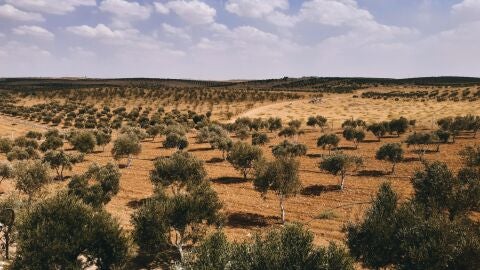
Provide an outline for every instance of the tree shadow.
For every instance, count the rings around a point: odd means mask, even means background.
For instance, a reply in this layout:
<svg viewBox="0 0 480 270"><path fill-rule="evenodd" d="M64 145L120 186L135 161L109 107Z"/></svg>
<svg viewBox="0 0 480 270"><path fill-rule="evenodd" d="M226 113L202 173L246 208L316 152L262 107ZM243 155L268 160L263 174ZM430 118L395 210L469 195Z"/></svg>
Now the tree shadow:
<svg viewBox="0 0 480 270"><path fill-rule="evenodd" d="M235 212L228 215L227 220L227 226L235 228L261 227L266 227L275 224L281 223L281 219L276 216L265 216L258 214L254 213L240 212Z"/></svg>
<svg viewBox="0 0 480 270"><path fill-rule="evenodd" d="M357 150L357 148L350 146L344 146L340 147L337 147L338 150Z"/></svg>
<svg viewBox="0 0 480 270"><path fill-rule="evenodd" d="M210 151L215 150L210 147L203 147L201 148L189 149L188 152L195 152L206 151Z"/></svg>
<svg viewBox="0 0 480 270"><path fill-rule="evenodd" d="M366 176L377 177L384 176L389 174L391 173L379 170L360 170L362 171L358 171L357 175L360 176Z"/></svg>
<svg viewBox="0 0 480 270"><path fill-rule="evenodd" d="M319 196L323 193L328 192L340 191L340 186L338 185L310 185L312 186L308 186L302 189L300 193L303 195L310 196Z"/></svg>
<svg viewBox="0 0 480 270"><path fill-rule="evenodd" d="M143 205L147 200L145 197L144 199L132 200L128 202L127 201L127 205L129 208L136 209L137 209Z"/></svg>
<svg viewBox="0 0 480 270"><path fill-rule="evenodd" d="M403 158L402 162L403 162L407 163L412 162L420 161L420 158L418 157L406 157L404 158Z"/></svg>
<svg viewBox="0 0 480 270"><path fill-rule="evenodd" d="M310 158L320 158L324 156L324 154L319 153L317 154L307 154L306 156Z"/></svg>
<svg viewBox="0 0 480 270"><path fill-rule="evenodd" d="M220 177L210 180L214 183L221 184L236 184L248 182L248 180L243 179L245 178L237 177Z"/></svg>
<svg viewBox="0 0 480 270"><path fill-rule="evenodd" d="M211 158L212 159L206 161L206 163L221 163L226 160L224 160L224 159L216 157L215 157Z"/></svg>
<svg viewBox="0 0 480 270"><path fill-rule="evenodd" d="M363 140L362 143L377 143L381 141L374 139L369 139L367 140Z"/></svg>

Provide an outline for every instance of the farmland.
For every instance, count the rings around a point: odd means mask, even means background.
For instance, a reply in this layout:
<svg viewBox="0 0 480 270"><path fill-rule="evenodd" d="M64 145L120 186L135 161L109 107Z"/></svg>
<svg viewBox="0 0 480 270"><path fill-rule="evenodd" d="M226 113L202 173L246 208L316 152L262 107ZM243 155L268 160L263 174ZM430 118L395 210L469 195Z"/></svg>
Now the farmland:
<svg viewBox="0 0 480 270"><path fill-rule="evenodd" d="M315 245L326 245L332 241L345 246L345 224L362 220L381 184L388 181L403 201L408 201L414 192L411 181L415 171L423 169L423 162L443 161L455 172L463 166L459 152L466 147L478 144L480 136L474 136L478 128L464 128L453 131L455 138L440 143L437 138L426 143L421 150L405 142L413 134L432 134L442 127L436 123L443 118L480 114L480 83L477 79L461 78L424 78L403 80L348 78L285 78L280 80L215 82L179 80L139 80L9 79L0 81L0 137L14 140L32 130L43 133L53 129L58 130L64 143L60 148L71 154L78 152L67 134L73 130L80 131L109 130L112 141L86 152L82 162L74 164L72 170L65 172L65 180L54 180L44 187L36 200L54 196L59 191L68 189L69 180L75 175L84 173L92 163L104 165L110 162L120 165L121 176L119 190L104 207L128 233L133 230L132 215L142 205L143 201L154 194L154 186L150 179L156 158L170 157L178 150L190 153L204 164L208 181L222 203L221 213L224 218L222 228L229 239L239 241L248 239L257 232L262 232L282 224L277 196L271 192L262 197L252 184L253 172L248 174L247 179L225 158L221 149L199 139L202 129L211 125L222 126L231 141L252 144L252 134L258 132L267 135L267 142L258 146L267 160L274 160L272 149L286 140L292 143L306 145L306 153L295 157L299 164L300 189L285 201L286 222L303 224L313 233ZM317 146L319 137L326 134L336 134L341 140L332 150L363 158L363 165L347 173L343 191L338 188L339 177L319 168L319 163L331 154L332 149ZM135 127L147 135L138 138L142 151L130 157L113 158L114 141L125 134L122 128ZM391 162L376 159L376 151L386 143L400 143L405 152L394 173L390 172ZM404 131L396 133L387 131L380 136L366 129L369 125L402 118L410 121ZM366 136L357 142L343 138L345 120L362 119L366 125L360 128ZM189 146L170 147L166 142L169 129L179 129L180 125ZM25 196L16 190L14 179L1 182L2 197ZM323 116L327 122L322 126L306 125L310 116ZM280 118L283 127L269 128L268 119ZM278 134L289 124L296 127L292 134L284 136ZM4 152L0 157L0 161L16 161ZM478 212L472 211L471 218L478 221ZM153 132L152 126L161 126L160 132ZM207 229L213 231L214 225Z"/></svg>

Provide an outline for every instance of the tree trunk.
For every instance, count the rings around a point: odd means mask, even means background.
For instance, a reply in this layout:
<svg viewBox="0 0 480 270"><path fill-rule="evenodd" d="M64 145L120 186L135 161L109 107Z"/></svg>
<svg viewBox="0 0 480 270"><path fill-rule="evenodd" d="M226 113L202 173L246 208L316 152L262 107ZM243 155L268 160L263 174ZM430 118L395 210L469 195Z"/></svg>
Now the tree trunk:
<svg viewBox="0 0 480 270"><path fill-rule="evenodd" d="M344 172L341 173L341 178L340 189L343 190L344 188L344 184L346 176L346 173Z"/></svg>
<svg viewBox="0 0 480 270"><path fill-rule="evenodd" d="M285 224L285 214L284 199L284 195L282 194L280 195L279 196L280 204L281 214L282 224Z"/></svg>
<svg viewBox="0 0 480 270"><path fill-rule="evenodd" d="M245 181L247 180L247 172L245 169L243 172L243 176Z"/></svg>
<svg viewBox="0 0 480 270"><path fill-rule="evenodd" d="M391 172L394 176L395 172L396 162L393 162L393 166L392 167Z"/></svg>
<svg viewBox="0 0 480 270"><path fill-rule="evenodd" d="M129 168L131 164L132 160L132 159L131 155L128 155L128 158L126 167Z"/></svg>
<svg viewBox="0 0 480 270"><path fill-rule="evenodd" d="M179 253L180 257L180 261L183 262L184 258L183 243L183 239L182 234L181 232L177 232L177 236L178 236L176 243L177 249Z"/></svg>

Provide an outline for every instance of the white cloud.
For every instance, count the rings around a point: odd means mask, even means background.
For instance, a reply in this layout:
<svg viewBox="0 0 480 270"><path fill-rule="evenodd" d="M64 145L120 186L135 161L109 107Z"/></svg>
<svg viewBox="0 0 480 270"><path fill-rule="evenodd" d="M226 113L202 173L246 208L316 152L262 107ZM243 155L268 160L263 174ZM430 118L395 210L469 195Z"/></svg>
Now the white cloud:
<svg viewBox="0 0 480 270"><path fill-rule="evenodd" d="M301 19L326 25L335 26L355 26L366 22L370 22L374 20L373 17L369 11L359 8L355 0L311 0L303 3L299 15Z"/></svg>
<svg viewBox="0 0 480 270"><path fill-rule="evenodd" d="M169 35L179 38L187 40L190 40L191 38L190 36L183 28L175 27L169 24L165 23L163 23L162 26L163 31Z"/></svg>
<svg viewBox="0 0 480 270"><path fill-rule="evenodd" d="M176 1L171 1L166 4L166 8L167 7L181 18L181 19L190 24L196 25L209 24L214 22L214 18L216 15L216 10L205 3L201 1L195 0L190 1L180 0L174 0Z"/></svg>
<svg viewBox="0 0 480 270"><path fill-rule="evenodd" d="M462 20L480 20L480 0L465 0L461 2L452 6L452 11L454 15L455 15Z"/></svg>
<svg viewBox="0 0 480 270"><path fill-rule="evenodd" d="M157 2L154 3L155 10L159 13L164 15L169 14L170 11L168 7L165 5L161 3Z"/></svg>
<svg viewBox="0 0 480 270"><path fill-rule="evenodd" d="M9 20L26 21L44 21L44 17L40 14L22 11L11 5L7 4L0 6L0 18L11 19Z"/></svg>
<svg viewBox="0 0 480 270"><path fill-rule="evenodd" d="M143 6L136 2L130 2L123 0L104 0L100 5L99 9L104 12L110 13L122 19L133 20L145 20L149 18L151 13L151 7Z"/></svg>
<svg viewBox="0 0 480 270"><path fill-rule="evenodd" d="M46 39L52 39L56 36L53 33L44 28L37 26L30 26L25 25L14 28L12 31L14 34L24 36L29 36Z"/></svg>
<svg viewBox="0 0 480 270"><path fill-rule="evenodd" d="M98 24L97 26L93 27L86 25L67 27L67 31L83 37L92 38L104 39L125 38L129 34L128 31L122 30L113 30L103 24Z"/></svg>
<svg viewBox="0 0 480 270"><path fill-rule="evenodd" d="M0 32L0 38L6 37L4 36L6 35Z"/></svg>
<svg viewBox="0 0 480 270"><path fill-rule="evenodd" d="M28 10L46 13L53 14L62 15L74 11L76 7L83 6L96 6L96 0L35 0L6 0L6 2L21 8Z"/></svg>
<svg viewBox="0 0 480 270"><path fill-rule="evenodd" d="M225 6L226 10L237 15L245 17L258 18L273 13L276 9L285 10L289 8L288 0L271 0L267 1L263 0L228 0Z"/></svg>

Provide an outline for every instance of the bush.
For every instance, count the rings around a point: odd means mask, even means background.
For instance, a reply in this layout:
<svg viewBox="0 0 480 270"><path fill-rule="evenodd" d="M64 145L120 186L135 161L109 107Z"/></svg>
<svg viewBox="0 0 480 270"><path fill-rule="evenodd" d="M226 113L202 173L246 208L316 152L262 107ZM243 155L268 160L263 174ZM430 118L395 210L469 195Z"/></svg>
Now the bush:
<svg viewBox="0 0 480 270"><path fill-rule="evenodd" d="M40 145L40 149L42 152L46 152L49 150L55 150L63 146L64 144L63 139L58 136L47 136L44 142Z"/></svg>
<svg viewBox="0 0 480 270"><path fill-rule="evenodd" d="M68 138L71 145L78 151L84 153L89 153L93 151L96 145L96 139L94 134L90 131L75 131Z"/></svg>
<svg viewBox="0 0 480 270"><path fill-rule="evenodd" d="M228 154L227 159L232 165L235 169L241 172L245 180L247 179L247 176L253 166L254 162L260 160L262 156L262 152L260 148L256 146L253 146L243 142L237 142L233 144L232 148Z"/></svg>
<svg viewBox="0 0 480 270"><path fill-rule="evenodd" d="M188 144L188 140L186 137L176 133L169 133L166 137L165 141L163 143L163 147L168 148L175 148L179 150L182 150L188 147L189 143Z"/></svg>
<svg viewBox="0 0 480 270"><path fill-rule="evenodd" d="M346 127L343 132L343 136L346 140L351 141L353 141L355 146L355 149L358 149L358 144L364 140L365 138L365 132L362 130L358 130L354 128L350 127Z"/></svg>
<svg viewBox="0 0 480 270"><path fill-rule="evenodd" d="M359 167L363 165L363 160L361 157L351 156L342 153L338 153L324 158L319 164L319 168L324 171L328 172L334 175L340 174L341 179L338 185L342 191L344 187L344 183L346 176L347 172L352 170L355 171Z"/></svg>
<svg viewBox="0 0 480 270"><path fill-rule="evenodd" d="M11 269L75 269L79 267L83 268L88 265L93 265L101 269L110 269L122 266L128 255L129 244L126 237L119 225L110 215L103 211L97 212L76 199L65 194L61 194L36 204L28 213L18 228L18 253ZM81 263L78 259L82 254L86 262Z"/></svg>
<svg viewBox="0 0 480 270"><path fill-rule="evenodd" d="M340 141L340 139L337 135L333 134L323 134L317 141L317 145L318 147L322 147L323 149L328 148L330 154L332 148L337 148Z"/></svg>
<svg viewBox="0 0 480 270"><path fill-rule="evenodd" d="M0 153L7 153L11 151L13 147L13 143L10 139L6 138L0 138Z"/></svg>
<svg viewBox="0 0 480 270"><path fill-rule="evenodd" d="M68 185L68 194L74 195L83 200L85 203L97 208L108 203L119 191L121 174L118 166L112 163L109 163L104 166L100 166L96 164L91 165L87 171L82 175L73 176L72 179Z"/></svg>
<svg viewBox="0 0 480 270"><path fill-rule="evenodd" d="M150 179L155 186L169 186L175 184L177 192L182 188L187 186L187 187L191 188L197 185L204 180L207 174L202 161L191 154L187 152L176 152L170 157L166 157L158 158L154 163L154 168L150 173Z"/></svg>
<svg viewBox="0 0 480 270"><path fill-rule="evenodd" d="M131 166L131 155L138 155L141 151L141 146L139 141L137 137L131 134L123 134L118 137L114 142L111 152L115 160L118 160L124 158L128 158L127 167Z"/></svg>
<svg viewBox="0 0 480 270"><path fill-rule="evenodd" d="M306 155L307 151L307 146L303 144L297 143L290 143L289 141L285 140L283 142L279 144L272 147L272 151L273 155L277 158L286 157L292 158L294 157L298 157Z"/></svg>
<svg viewBox="0 0 480 270"><path fill-rule="evenodd" d="M400 143L389 143L380 147L376 153L376 159L379 160L386 160L392 163L392 166L391 173L394 173L396 163L397 163L403 160L403 150Z"/></svg>
<svg viewBox="0 0 480 270"><path fill-rule="evenodd" d="M34 161L20 161L14 164L13 171L14 177L16 181L15 186L16 189L28 195L28 202L30 206L30 204L33 198L42 188L46 184L50 181L50 178L47 164L43 164L39 159Z"/></svg>
<svg viewBox="0 0 480 270"><path fill-rule="evenodd" d="M43 135L41 132L33 131L28 131L25 136L27 138L33 139L40 140L42 139Z"/></svg>
<svg viewBox="0 0 480 270"><path fill-rule="evenodd" d="M195 248L192 255L187 261L186 269L230 269L233 265L233 269L271 270L276 269L331 269L354 270L353 261L346 250L333 243L326 247L315 247L313 243L313 234L301 226L296 224L292 224L276 229L271 229L267 234L263 235L258 234L250 241L243 243L229 243L223 233L219 232L213 234L204 240L199 246Z"/></svg>
<svg viewBox="0 0 480 270"><path fill-rule="evenodd" d="M13 170L10 164L8 163L3 162L1 163L0 164L0 183L4 181L2 180L8 179L13 177Z"/></svg>
<svg viewBox="0 0 480 270"><path fill-rule="evenodd" d="M269 142L269 139L267 134L263 133L256 132L252 134L252 144L255 145L264 145Z"/></svg>

